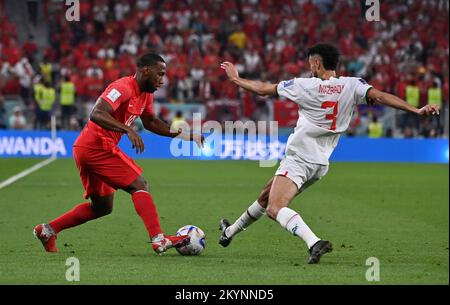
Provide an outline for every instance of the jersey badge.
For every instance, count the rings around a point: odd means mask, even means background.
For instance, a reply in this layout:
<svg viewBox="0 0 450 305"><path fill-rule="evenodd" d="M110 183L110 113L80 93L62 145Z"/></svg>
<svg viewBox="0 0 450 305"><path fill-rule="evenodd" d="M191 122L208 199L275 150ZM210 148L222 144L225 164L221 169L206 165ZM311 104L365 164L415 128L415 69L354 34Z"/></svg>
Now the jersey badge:
<svg viewBox="0 0 450 305"><path fill-rule="evenodd" d="M283 86L284 88L292 86L294 83L294 79L290 79L292 80L284 81Z"/></svg>
<svg viewBox="0 0 450 305"><path fill-rule="evenodd" d="M107 96L113 103L117 101L117 100L121 95L121 94L118 90L114 89L112 89L108 94Z"/></svg>

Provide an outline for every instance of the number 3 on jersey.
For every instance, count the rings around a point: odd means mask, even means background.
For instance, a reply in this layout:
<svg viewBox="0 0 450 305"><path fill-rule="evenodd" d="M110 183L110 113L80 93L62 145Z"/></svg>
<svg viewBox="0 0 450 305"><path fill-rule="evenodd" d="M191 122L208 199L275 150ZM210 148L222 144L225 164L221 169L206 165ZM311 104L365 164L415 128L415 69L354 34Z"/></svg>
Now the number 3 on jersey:
<svg viewBox="0 0 450 305"><path fill-rule="evenodd" d="M331 130L335 130L336 128L336 121L338 113L338 101L326 101L322 103L321 107L322 109L333 108L333 112L330 114L326 114L325 117L326 120L332 120L331 125L329 129Z"/></svg>

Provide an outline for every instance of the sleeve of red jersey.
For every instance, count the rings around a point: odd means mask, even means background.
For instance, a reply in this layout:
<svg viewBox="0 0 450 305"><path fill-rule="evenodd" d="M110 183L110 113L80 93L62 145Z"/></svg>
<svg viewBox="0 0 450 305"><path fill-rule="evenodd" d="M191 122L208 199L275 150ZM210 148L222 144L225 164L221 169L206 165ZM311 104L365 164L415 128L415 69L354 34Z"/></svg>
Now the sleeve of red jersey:
<svg viewBox="0 0 450 305"><path fill-rule="evenodd" d="M127 102L130 98L132 94L132 89L128 86L119 82L115 82L110 85L105 90L100 97L102 98L109 103L112 107L114 111L123 103Z"/></svg>
<svg viewBox="0 0 450 305"><path fill-rule="evenodd" d="M155 114L154 107L154 103L153 105L154 99L153 94L149 94L149 96L146 101L146 105L144 111L143 110L143 115L153 115Z"/></svg>

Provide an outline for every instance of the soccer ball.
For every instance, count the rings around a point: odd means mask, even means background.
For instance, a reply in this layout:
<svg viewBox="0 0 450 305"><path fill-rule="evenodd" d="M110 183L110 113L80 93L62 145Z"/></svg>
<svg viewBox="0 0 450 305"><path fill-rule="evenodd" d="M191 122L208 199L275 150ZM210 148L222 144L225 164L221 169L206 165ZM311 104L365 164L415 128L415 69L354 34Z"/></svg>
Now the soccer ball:
<svg viewBox="0 0 450 305"><path fill-rule="evenodd" d="M190 235L190 241L188 245L175 249L182 255L199 255L204 249L206 245L206 238L205 234L201 229L196 226L192 225L186 225L179 229L176 233L177 236L184 235Z"/></svg>

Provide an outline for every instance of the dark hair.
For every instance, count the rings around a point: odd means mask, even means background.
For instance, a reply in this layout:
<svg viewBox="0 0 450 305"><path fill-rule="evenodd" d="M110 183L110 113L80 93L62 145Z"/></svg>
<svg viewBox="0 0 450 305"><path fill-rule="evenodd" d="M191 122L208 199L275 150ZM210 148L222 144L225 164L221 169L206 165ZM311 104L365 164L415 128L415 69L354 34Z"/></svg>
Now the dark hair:
<svg viewBox="0 0 450 305"><path fill-rule="evenodd" d="M308 49L307 54L308 57L316 55L319 55L322 59L324 67L327 70L336 70L338 62L339 62L339 50L335 47L333 45L327 44L317 44L312 47Z"/></svg>
<svg viewBox="0 0 450 305"><path fill-rule="evenodd" d="M137 63L137 67L141 68L147 66L151 66L155 65L159 62L161 62L165 63L164 59L159 55L154 53L146 53L139 58Z"/></svg>

